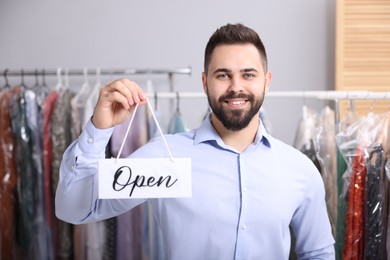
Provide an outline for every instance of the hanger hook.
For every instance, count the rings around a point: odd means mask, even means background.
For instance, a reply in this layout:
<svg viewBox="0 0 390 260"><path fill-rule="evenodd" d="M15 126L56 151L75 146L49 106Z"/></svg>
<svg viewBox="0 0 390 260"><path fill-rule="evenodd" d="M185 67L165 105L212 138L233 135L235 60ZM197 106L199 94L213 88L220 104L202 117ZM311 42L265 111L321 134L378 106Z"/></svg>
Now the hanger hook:
<svg viewBox="0 0 390 260"><path fill-rule="evenodd" d="M24 87L25 86L24 77L24 69L21 69L21 86Z"/></svg>
<svg viewBox="0 0 390 260"><path fill-rule="evenodd" d="M57 70L57 88L60 88L62 85L62 80L61 69L62 71L61 67L58 67Z"/></svg>
<svg viewBox="0 0 390 260"><path fill-rule="evenodd" d="M179 112L180 112L180 96L178 91L176 91L176 111Z"/></svg>
<svg viewBox="0 0 390 260"><path fill-rule="evenodd" d="M69 86L69 70L67 67L64 72L65 86L67 89Z"/></svg>
<svg viewBox="0 0 390 260"><path fill-rule="evenodd" d="M46 86L46 80L45 76L46 74L45 69L42 69L42 86Z"/></svg>
<svg viewBox="0 0 390 260"><path fill-rule="evenodd" d="M158 101L158 95L156 90L154 93L154 95L155 111L157 111Z"/></svg>
<svg viewBox="0 0 390 260"><path fill-rule="evenodd" d="M86 67L84 67L83 72L84 80L84 84L88 84L88 68Z"/></svg>
<svg viewBox="0 0 390 260"><path fill-rule="evenodd" d="M9 87L10 85L8 79L7 74L9 70L7 67L4 71L4 74L3 74L5 81L5 87Z"/></svg>
<svg viewBox="0 0 390 260"><path fill-rule="evenodd" d="M35 86L38 86L39 85L38 78L38 69L36 68L34 73L35 77Z"/></svg>
<svg viewBox="0 0 390 260"><path fill-rule="evenodd" d="M97 85L101 85L101 70L98 66L96 69L96 83Z"/></svg>

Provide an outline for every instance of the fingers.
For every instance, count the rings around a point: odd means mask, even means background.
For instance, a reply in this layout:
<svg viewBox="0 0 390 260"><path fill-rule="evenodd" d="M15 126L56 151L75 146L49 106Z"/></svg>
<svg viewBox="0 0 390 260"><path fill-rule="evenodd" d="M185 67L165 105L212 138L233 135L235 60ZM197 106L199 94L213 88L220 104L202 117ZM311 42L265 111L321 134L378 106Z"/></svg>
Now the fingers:
<svg viewBox="0 0 390 260"><path fill-rule="evenodd" d="M127 79L123 79L112 82L101 90L107 95L108 101L115 101L121 103L127 110L131 106L146 100L146 97L142 89L134 82Z"/></svg>
<svg viewBox="0 0 390 260"><path fill-rule="evenodd" d="M136 104L142 104L146 103L146 96L141 88L134 82L127 79L120 79L122 80L117 80L101 88L98 101L96 105L92 119L92 123L98 128L102 129L114 126L123 122L129 117Z"/></svg>

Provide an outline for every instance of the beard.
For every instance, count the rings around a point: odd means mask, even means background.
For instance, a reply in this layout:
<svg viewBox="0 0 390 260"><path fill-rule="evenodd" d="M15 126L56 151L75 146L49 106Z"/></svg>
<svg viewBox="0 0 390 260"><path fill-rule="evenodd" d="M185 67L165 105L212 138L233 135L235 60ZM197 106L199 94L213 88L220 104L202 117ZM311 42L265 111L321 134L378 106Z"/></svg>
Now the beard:
<svg viewBox="0 0 390 260"><path fill-rule="evenodd" d="M217 101L212 99L209 95L207 95L208 101L212 111L216 117L220 120L224 127L232 131L238 131L248 126L253 117L257 115L263 103L265 93L256 100L255 96L252 94L230 92L220 97L219 97ZM224 100L233 98L243 98L247 100L250 104L250 109L231 109L225 106L225 102Z"/></svg>

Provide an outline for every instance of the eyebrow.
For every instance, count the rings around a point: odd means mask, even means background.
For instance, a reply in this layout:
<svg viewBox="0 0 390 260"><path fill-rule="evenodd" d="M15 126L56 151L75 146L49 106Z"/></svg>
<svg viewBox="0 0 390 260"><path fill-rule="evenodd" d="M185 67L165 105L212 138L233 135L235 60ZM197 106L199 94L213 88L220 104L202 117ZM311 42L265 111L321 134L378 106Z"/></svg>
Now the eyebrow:
<svg viewBox="0 0 390 260"><path fill-rule="evenodd" d="M218 68L220 69L216 69L213 73L214 74L223 72L224 73L228 73L232 72L232 70L225 68ZM246 69L241 69L240 72L253 72L253 71L257 72L259 71L254 68L244 68Z"/></svg>

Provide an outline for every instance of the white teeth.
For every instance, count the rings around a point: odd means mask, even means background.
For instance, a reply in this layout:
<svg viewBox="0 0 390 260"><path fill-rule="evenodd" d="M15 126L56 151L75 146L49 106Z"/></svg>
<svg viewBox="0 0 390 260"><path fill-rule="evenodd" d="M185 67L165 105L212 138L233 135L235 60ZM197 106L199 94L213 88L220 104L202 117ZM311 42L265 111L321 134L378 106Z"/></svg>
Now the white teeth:
<svg viewBox="0 0 390 260"><path fill-rule="evenodd" d="M243 104L246 102L244 101L232 101L228 103L231 103L229 104L238 105Z"/></svg>

